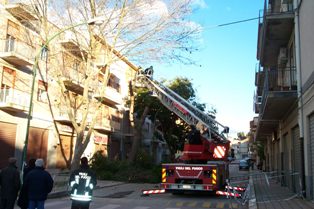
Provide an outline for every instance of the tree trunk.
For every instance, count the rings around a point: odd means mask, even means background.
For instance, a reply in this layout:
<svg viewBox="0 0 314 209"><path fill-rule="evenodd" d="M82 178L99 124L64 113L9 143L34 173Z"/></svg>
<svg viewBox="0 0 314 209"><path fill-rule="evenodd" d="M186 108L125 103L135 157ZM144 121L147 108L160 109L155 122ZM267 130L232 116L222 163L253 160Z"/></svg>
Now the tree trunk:
<svg viewBox="0 0 314 209"><path fill-rule="evenodd" d="M84 136L84 131L81 131L81 132L77 134L77 137L75 145L73 158L71 164L71 171L75 170L75 169L79 168L80 163L80 159L82 156L87 146L89 141L89 137ZM85 139L84 141L84 137L86 137Z"/></svg>
<svg viewBox="0 0 314 209"><path fill-rule="evenodd" d="M149 108L146 106L140 119L141 120L136 120L134 137L132 145L132 147L129 159L127 160L130 162L134 162L136 157L136 155L141 144L142 134L142 126L149 111Z"/></svg>

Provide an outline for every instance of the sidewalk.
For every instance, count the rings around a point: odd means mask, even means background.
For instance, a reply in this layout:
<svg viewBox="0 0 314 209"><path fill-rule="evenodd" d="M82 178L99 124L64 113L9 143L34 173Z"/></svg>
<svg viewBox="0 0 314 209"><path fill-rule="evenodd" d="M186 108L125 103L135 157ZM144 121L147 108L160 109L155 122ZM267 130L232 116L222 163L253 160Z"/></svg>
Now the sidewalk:
<svg viewBox="0 0 314 209"><path fill-rule="evenodd" d="M261 171L255 170L250 170L250 182L251 186L253 185L251 201L249 203L249 209L276 209L280 208L285 209L300 209L298 208L307 209L314 209L314 202L303 199L296 194L291 191L286 187L281 186L279 182L274 178L270 178L266 179L265 175Z"/></svg>

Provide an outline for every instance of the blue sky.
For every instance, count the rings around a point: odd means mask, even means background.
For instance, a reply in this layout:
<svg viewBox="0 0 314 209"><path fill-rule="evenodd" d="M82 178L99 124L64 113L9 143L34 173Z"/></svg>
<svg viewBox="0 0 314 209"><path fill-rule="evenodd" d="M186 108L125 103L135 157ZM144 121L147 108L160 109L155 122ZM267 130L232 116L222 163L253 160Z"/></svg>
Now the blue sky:
<svg viewBox="0 0 314 209"><path fill-rule="evenodd" d="M257 38L258 20L257 20L221 27L211 27L217 25L247 19L258 17L260 11L263 7L264 0L208 0L204 1L198 0L203 6L198 8L192 15L191 20L196 22L204 28L202 35L203 42L200 47L200 51L191 55L194 60L197 61L198 66L188 66L176 63L169 65L154 65L154 75L157 80L164 78L170 80L178 76L191 78L193 84L200 102L205 103L209 106L213 106L217 111L217 120L222 124L230 127L230 136L236 136L236 132L249 132L249 122L255 115L253 111L253 97L255 89L254 80L256 61Z"/></svg>

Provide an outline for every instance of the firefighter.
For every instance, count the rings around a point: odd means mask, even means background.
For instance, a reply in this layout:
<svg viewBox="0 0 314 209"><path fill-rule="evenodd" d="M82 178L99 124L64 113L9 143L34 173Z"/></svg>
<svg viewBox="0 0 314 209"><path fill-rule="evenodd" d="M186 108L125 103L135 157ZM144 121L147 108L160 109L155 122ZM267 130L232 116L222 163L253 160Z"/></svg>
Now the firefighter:
<svg viewBox="0 0 314 209"><path fill-rule="evenodd" d="M81 164L79 169L73 171L70 176L69 183L71 188L71 192L70 197L71 195L72 204L71 209L89 209L89 206L92 199L92 192L97 183L96 176L94 172L90 169L88 164L88 160L86 157L82 157L80 161Z"/></svg>
<svg viewBox="0 0 314 209"><path fill-rule="evenodd" d="M191 125L190 127L191 129L187 137L188 139L189 144L202 144L201 139L201 135L199 129L198 131L194 125Z"/></svg>

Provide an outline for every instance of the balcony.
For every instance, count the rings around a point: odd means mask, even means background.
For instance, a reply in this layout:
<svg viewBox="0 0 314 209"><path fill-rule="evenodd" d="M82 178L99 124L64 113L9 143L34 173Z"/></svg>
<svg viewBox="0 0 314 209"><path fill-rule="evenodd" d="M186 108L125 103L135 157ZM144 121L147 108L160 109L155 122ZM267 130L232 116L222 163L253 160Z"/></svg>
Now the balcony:
<svg viewBox="0 0 314 209"><path fill-rule="evenodd" d="M261 104L262 98L262 96L254 95L254 99L253 97L254 103L254 107L253 108L255 113L258 113L256 114L260 113Z"/></svg>
<svg viewBox="0 0 314 209"><path fill-rule="evenodd" d="M287 45L290 39L294 26L294 13L292 3L288 3L284 4L277 0L278 1L272 1L272 3L267 6L265 4L263 17L261 17L259 21L257 58L259 59L262 65L266 67L275 66L277 63L277 57L279 53L280 47Z"/></svg>
<svg viewBox="0 0 314 209"><path fill-rule="evenodd" d="M31 5L22 3L18 3L15 1L9 0L7 5L5 5L5 9L12 14L12 15L21 20L26 20L31 21L38 20L37 16L31 11L33 10ZM17 1L20 2L22 1Z"/></svg>
<svg viewBox="0 0 314 209"><path fill-rule="evenodd" d="M84 88L83 87L85 80L85 75L84 75L77 70L69 67L67 67L63 72L63 81L65 85L68 90L76 93L82 95L83 93Z"/></svg>
<svg viewBox="0 0 314 209"><path fill-rule="evenodd" d="M112 131L112 129L111 125L110 120L106 118L102 118L102 119L97 120L94 126L94 129L100 132L107 133Z"/></svg>
<svg viewBox="0 0 314 209"><path fill-rule="evenodd" d="M258 123L258 117L254 117L252 121L250 121L250 129L252 132L256 132L256 130Z"/></svg>
<svg viewBox="0 0 314 209"><path fill-rule="evenodd" d="M120 93L118 91L111 87L107 86L105 89L105 93L103 95L99 93L95 93L94 96L97 99L103 103L109 106L114 107L116 106L114 105L121 104L122 102L122 97Z"/></svg>
<svg viewBox="0 0 314 209"><path fill-rule="evenodd" d="M29 105L30 101L30 94L22 91L10 88L11 89L1 89L0 92L0 109L5 110L7 110L15 112L28 112Z"/></svg>
<svg viewBox="0 0 314 209"><path fill-rule="evenodd" d="M35 49L29 45L24 42L19 41L15 39L6 39L4 40L0 40L0 58L1 58L13 64L20 66L33 65L34 63L35 53Z"/></svg>
<svg viewBox="0 0 314 209"><path fill-rule="evenodd" d="M285 68L271 69L269 68L265 70L265 79L263 87L263 90L260 102L259 117L256 138L262 138L271 134L277 127L280 120L288 113L292 106L296 104L297 98L297 90L296 71L295 67L287 67Z"/></svg>
<svg viewBox="0 0 314 209"><path fill-rule="evenodd" d="M79 34L74 34L74 33L70 31L66 31L64 37L64 38L60 43L66 51L70 53L80 59L87 59L87 55L88 55L87 51L83 49L83 47L78 43L77 42L77 35ZM82 38L84 37L80 37L78 38Z"/></svg>
<svg viewBox="0 0 314 209"><path fill-rule="evenodd" d="M112 129L111 122L108 118L104 117L98 117L94 126L94 129L98 131L99 132L107 133L111 132ZM55 114L55 121L60 122L58 123L64 124L71 125L71 121L66 110L66 107L59 107L57 111L57 114ZM81 123L82 119L82 113L80 112L78 112L76 117L76 121L79 125ZM89 113L89 115L87 116L87 120L88 126L92 121L93 113Z"/></svg>

